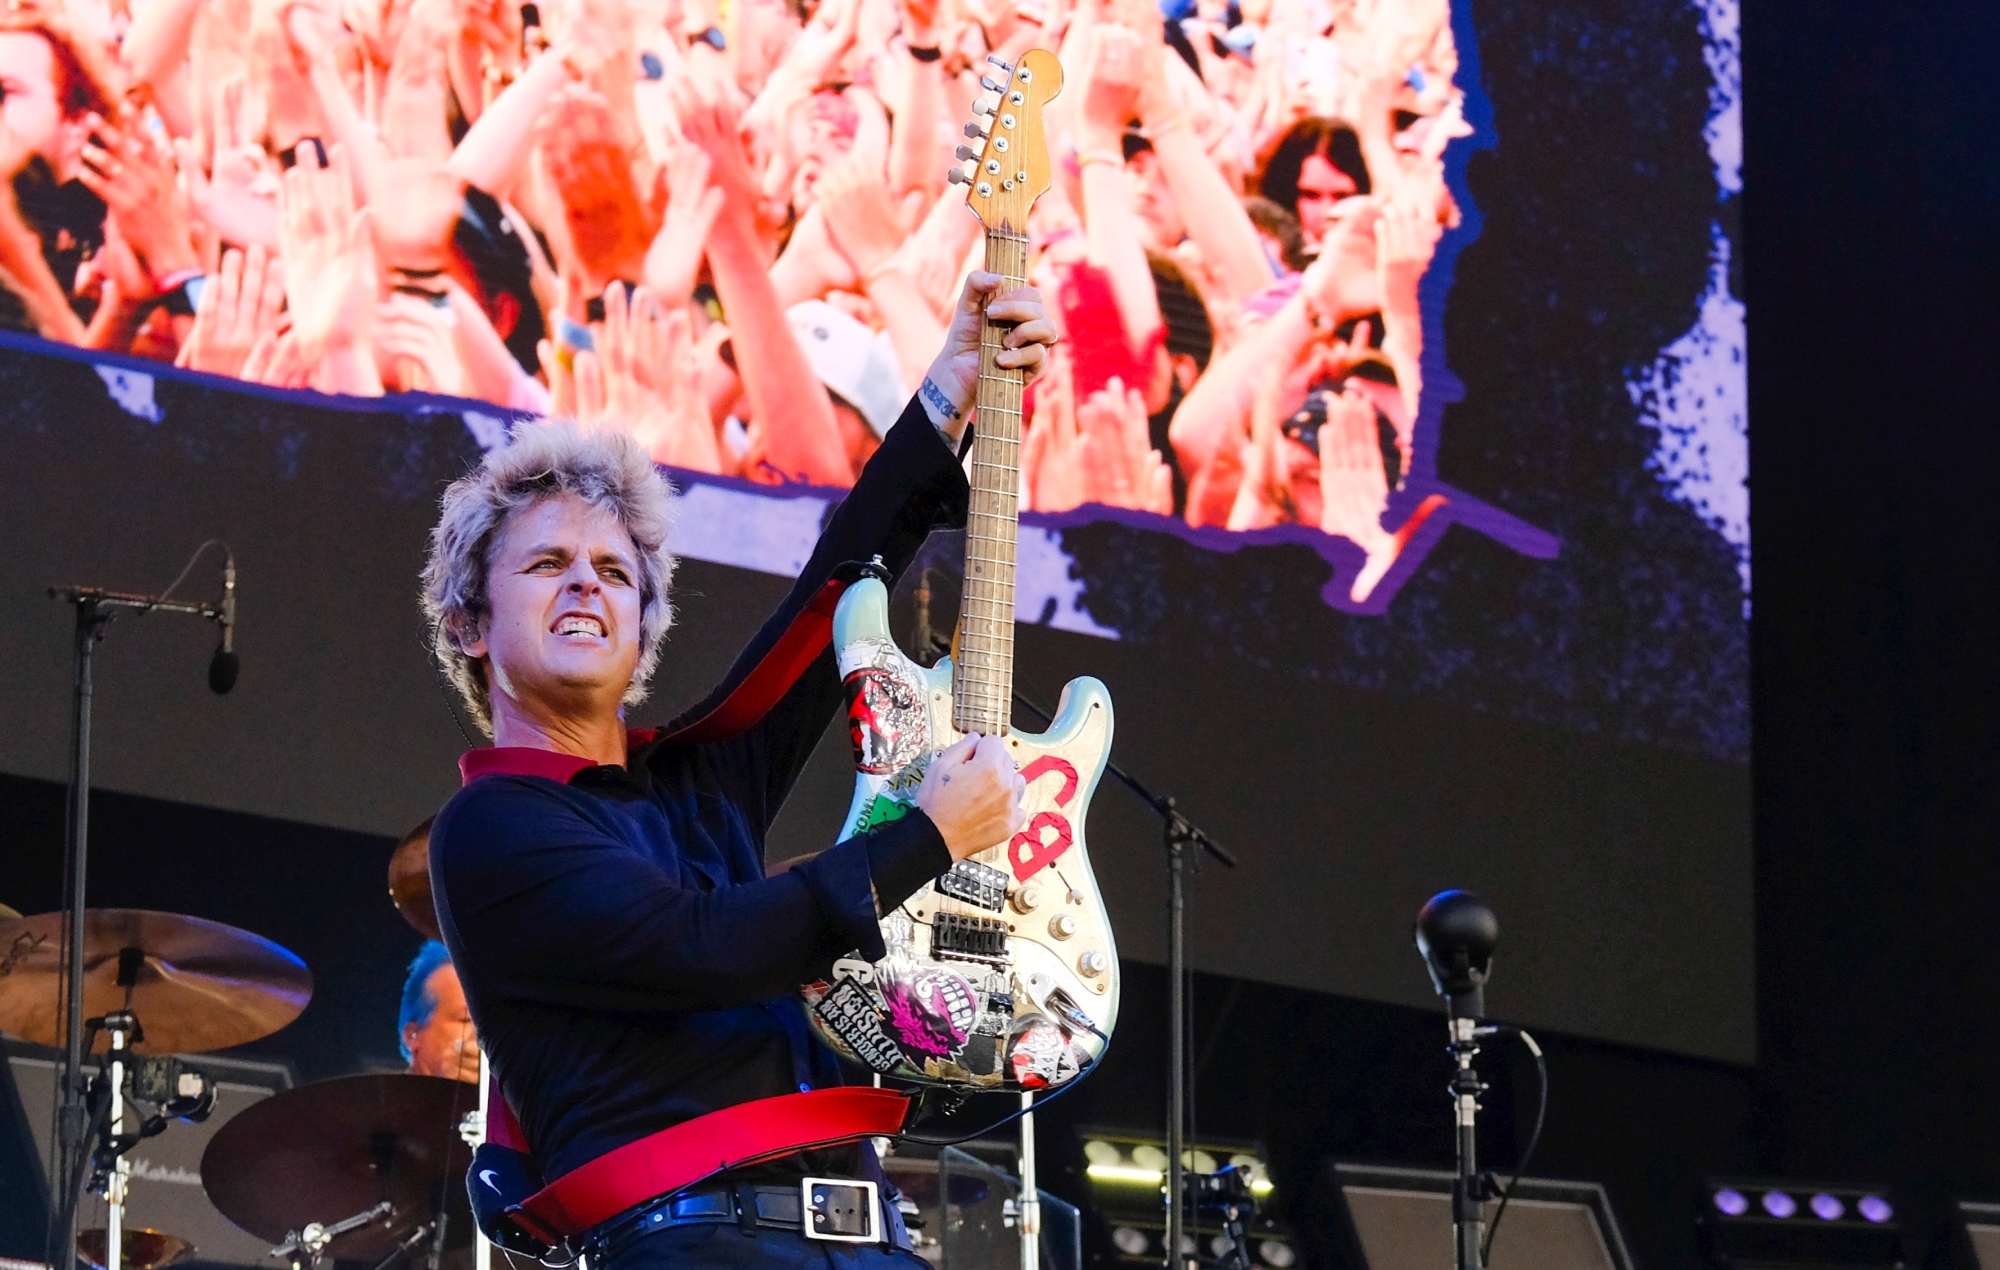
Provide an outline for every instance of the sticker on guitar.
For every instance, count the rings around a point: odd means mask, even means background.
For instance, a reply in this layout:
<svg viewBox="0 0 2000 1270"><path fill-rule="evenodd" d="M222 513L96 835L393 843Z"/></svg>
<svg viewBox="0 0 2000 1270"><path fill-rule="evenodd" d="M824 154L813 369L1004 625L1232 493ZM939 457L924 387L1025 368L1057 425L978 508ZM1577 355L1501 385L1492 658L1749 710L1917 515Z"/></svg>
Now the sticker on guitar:
<svg viewBox="0 0 2000 1270"><path fill-rule="evenodd" d="M859 772L874 775L889 775L910 764L924 750L927 730L921 685L912 684L892 666L864 666L847 675L844 683L848 704L850 738Z"/></svg>
<svg viewBox="0 0 2000 1270"><path fill-rule="evenodd" d="M1010 840L1007 857L1017 881L1024 882L1063 855L1073 843L1074 833L1070 820L1061 810L1045 810L1035 814L1026 827ZM1021 769L1022 778L1030 786L1043 777L1052 774L1060 775L1062 784L1055 800L1058 809L1067 807L1075 799L1079 785L1078 775L1072 763L1053 755L1043 755ZM1054 836L1046 839L1044 833L1053 830Z"/></svg>

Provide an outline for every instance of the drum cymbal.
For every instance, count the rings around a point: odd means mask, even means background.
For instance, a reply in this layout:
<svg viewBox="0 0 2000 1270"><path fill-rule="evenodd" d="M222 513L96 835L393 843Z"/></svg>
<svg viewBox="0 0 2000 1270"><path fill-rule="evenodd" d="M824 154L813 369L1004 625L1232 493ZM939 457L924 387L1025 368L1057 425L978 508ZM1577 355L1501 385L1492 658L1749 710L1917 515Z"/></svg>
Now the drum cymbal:
<svg viewBox="0 0 2000 1270"><path fill-rule="evenodd" d="M325 1255L342 1259L382 1259L453 1190L461 1195L471 1150L457 1132L462 1117L478 1105L478 1087L442 1078L404 1074L377 1074L326 1079L266 1098L237 1113L210 1141L201 1160L201 1179L211 1201L233 1224L274 1243L313 1222L330 1225L388 1200L396 1207L388 1218L335 1238Z"/></svg>
<svg viewBox="0 0 2000 1270"><path fill-rule="evenodd" d="M88 910L84 934L84 1018L128 1007L137 1015L146 1036L132 1047L140 1054L194 1053L247 1043L277 1031L301 1014L312 994L312 974L295 954L264 938L220 923L180 915L133 909ZM0 1029L40 1044L58 1047L64 1043L59 1018L63 913L46 913L0 923ZM119 984L121 965L132 971L130 987ZM108 1037L98 1034L96 1049L108 1049Z"/></svg>
<svg viewBox="0 0 2000 1270"><path fill-rule="evenodd" d="M392 856L388 872L388 890L393 903L409 924L430 939L442 940L441 932L435 909L429 865L429 839L434 816L425 820L406 834Z"/></svg>
<svg viewBox="0 0 2000 1270"><path fill-rule="evenodd" d="M196 1250L187 1239L146 1228L127 1228L122 1231L121 1246L122 1250L121 1265L126 1270L155 1270L184 1259ZM87 1263L101 1269L107 1264L108 1232L104 1227L82 1230L78 1236L78 1251Z"/></svg>

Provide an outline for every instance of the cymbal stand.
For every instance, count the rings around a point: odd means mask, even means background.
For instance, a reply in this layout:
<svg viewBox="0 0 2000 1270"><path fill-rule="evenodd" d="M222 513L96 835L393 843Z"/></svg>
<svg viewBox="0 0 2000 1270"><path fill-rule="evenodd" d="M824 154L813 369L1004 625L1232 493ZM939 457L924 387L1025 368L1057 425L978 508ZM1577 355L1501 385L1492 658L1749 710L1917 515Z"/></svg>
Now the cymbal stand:
<svg viewBox="0 0 2000 1270"><path fill-rule="evenodd" d="M394 1214L394 1204L385 1199L372 1208L329 1225L316 1222L308 1223L302 1230L289 1232L285 1242L269 1250L271 1256L285 1258L298 1270L317 1265L329 1244L339 1236ZM428 1222L418 1228L418 1238L428 1234Z"/></svg>
<svg viewBox="0 0 2000 1270"><path fill-rule="evenodd" d="M124 1150L117 1149L125 1129L125 1106L124 1087L131 1042L144 1034L138 1028L136 1017L128 1010L121 1010L104 1017L104 1027L110 1038L110 1048L105 1067L109 1084L108 1141L105 1145L116 1150L109 1162L99 1158L99 1165L105 1172L103 1190L107 1205L105 1270L121 1270L123 1221L131 1165Z"/></svg>
<svg viewBox="0 0 2000 1270"><path fill-rule="evenodd" d="M121 610L178 613L220 622L225 614L219 605L167 600L164 596L129 595L88 587L50 587L49 597L71 604L75 610L71 748L65 832L65 920L63 960L65 1043L59 1078L61 1101L56 1117L55 1191L67 1200L57 1207L48 1233L45 1262L54 1270L68 1270L76 1265L80 1212L76 1200L90 1163L83 1032L83 956L88 849L91 725L94 696L94 652L112 618ZM115 1264L121 1250L114 1236L109 1257ZM122 1090L113 1090L113 1097L122 1098Z"/></svg>

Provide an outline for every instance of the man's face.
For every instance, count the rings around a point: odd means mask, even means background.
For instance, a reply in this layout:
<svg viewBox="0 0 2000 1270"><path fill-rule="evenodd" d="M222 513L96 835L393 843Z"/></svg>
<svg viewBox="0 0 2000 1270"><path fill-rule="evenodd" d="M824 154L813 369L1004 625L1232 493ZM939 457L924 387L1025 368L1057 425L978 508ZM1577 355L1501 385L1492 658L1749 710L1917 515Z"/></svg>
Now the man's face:
<svg viewBox="0 0 2000 1270"><path fill-rule="evenodd" d="M433 971L426 984L427 995L436 1003L429 1021L422 1025L413 1022L404 1027L403 1040L411 1055L410 1073L476 1083L479 1078L479 1047L462 986L453 965L448 962Z"/></svg>
<svg viewBox="0 0 2000 1270"><path fill-rule="evenodd" d="M1307 242L1318 243L1323 239L1334 204L1359 192L1355 180L1334 165L1322 154L1315 153L1306 157L1301 166L1298 182L1298 199L1295 211Z"/></svg>
<svg viewBox="0 0 2000 1270"><path fill-rule="evenodd" d="M489 612L481 621L477 639L466 643L465 652L486 661L487 682L497 715L511 701L516 713L535 719L589 717L617 709L639 660L641 606L637 550L631 537L612 513L571 495L557 495L511 514L491 551L487 585Z"/></svg>
<svg viewBox="0 0 2000 1270"><path fill-rule="evenodd" d="M1146 227L1151 246L1160 251L1170 251L1179 244L1185 235L1184 221L1163 174L1156 153L1142 150L1127 163L1126 170L1134 180L1135 210Z"/></svg>
<svg viewBox="0 0 2000 1270"><path fill-rule="evenodd" d="M0 122L32 153L46 158L62 180L69 178L85 139L80 128L66 123L59 100L54 53L45 37L34 31L0 33Z"/></svg>

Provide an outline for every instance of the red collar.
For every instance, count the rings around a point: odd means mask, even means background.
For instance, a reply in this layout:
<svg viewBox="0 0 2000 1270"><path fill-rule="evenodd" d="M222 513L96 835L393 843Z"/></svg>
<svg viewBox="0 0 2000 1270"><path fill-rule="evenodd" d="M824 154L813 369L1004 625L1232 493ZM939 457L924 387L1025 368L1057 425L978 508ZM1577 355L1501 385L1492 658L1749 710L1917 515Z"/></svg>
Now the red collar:
<svg viewBox="0 0 2000 1270"><path fill-rule="evenodd" d="M469 750L460 756L459 765L463 785L488 774L537 776L568 784L579 772L598 765L587 758L529 747L509 746ZM628 749L635 749L654 740L656 729L635 729L628 731Z"/></svg>

